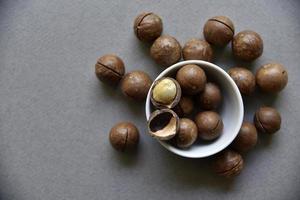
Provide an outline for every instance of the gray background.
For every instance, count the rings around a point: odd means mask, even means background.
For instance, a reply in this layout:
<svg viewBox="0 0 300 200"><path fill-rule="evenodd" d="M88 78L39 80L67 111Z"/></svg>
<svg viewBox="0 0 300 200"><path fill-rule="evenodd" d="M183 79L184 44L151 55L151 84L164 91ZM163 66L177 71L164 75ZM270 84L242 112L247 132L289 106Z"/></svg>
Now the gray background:
<svg viewBox="0 0 300 200"><path fill-rule="evenodd" d="M206 0L182 1L178 0L154 1L52 0L29 0L25 1L1 0L0 7L0 198L6 200L14 199L37 200L70 199L74 200L93 199L250 199L296 200L300 198L300 163L299 106L300 44L299 1L244 1L234 0L226 1ZM237 32L246 29L251 29L260 33L264 41L264 55L253 63L240 63L232 58L229 47L216 52L215 63L226 69L231 66L240 65L249 66L253 71L262 64L272 61L279 61L287 67L289 74L289 83L286 89L278 95L268 96L258 93L253 97L245 99L246 109L246 119L251 120L254 111L261 105L272 105L278 108L283 117L282 130L272 137L260 136L257 147L245 156L245 168L240 176L233 180L228 180L215 176L210 170L208 160L184 159L172 154L159 145L157 141L147 135L143 102L137 103L125 99L118 89L105 86L98 81L94 74L94 64L98 56L107 53L116 53L125 61L127 71L138 69L145 70L154 78L162 69L149 58L148 46L141 43L134 36L132 26L135 16L142 11L154 11L162 17L164 24L164 33L175 36L182 45L188 39L194 37L202 37L202 28L207 18L216 15L227 15L234 21ZM108 132L112 125L121 120L129 120L134 122L140 130L141 138L138 151L132 154L121 154L113 150L108 141Z"/></svg>

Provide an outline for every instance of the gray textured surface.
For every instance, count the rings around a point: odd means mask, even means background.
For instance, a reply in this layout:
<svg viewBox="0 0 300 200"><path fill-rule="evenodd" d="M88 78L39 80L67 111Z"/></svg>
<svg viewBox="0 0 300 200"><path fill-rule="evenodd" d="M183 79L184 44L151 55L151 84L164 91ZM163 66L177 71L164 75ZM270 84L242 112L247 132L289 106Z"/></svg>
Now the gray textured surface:
<svg viewBox="0 0 300 200"><path fill-rule="evenodd" d="M300 198L300 163L299 106L300 44L299 1L240 1L236 0L224 1L179 1L109 1L93 0L89 1L71 0L29 0L25 1L1 0L0 7L0 199L44 200L63 199L77 200L88 199L225 199L254 199L295 200ZM145 70L154 78L162 69L154 64L148 55L148 49L134 38L132 27L134 17L140 12L146 10L154 11L162 16L164 23L164 33L175 36L182 44L191 37L202 37L201 30L206 19L211 16L223 14L230 16L235 23L237 31L252 29L260 33L264 40L265 47L263 56L250 65L255 70L260 64L272 61L279 61L287 67L289 72L289 86L277 96L267 97L259 93L256 97L246 99L246 118L251 119L254 111L258 106L263 104L276 106L282 112L283 122L281 131L272 138L260 137L258 147L245 157L246 166L242 174L233 181L226 180L216 177L210 170L206 160L183 159L168 152L146 134L143 103L138 104L124 99L119 90L109 88L101 84L94 75L94 64L97 56L110 52L118 53L124 60L128 71L135 69ZM108 132L111 126L119 120L129 120L135 122L142 134L138 152L133 155L119 154L112 149L108 142ZM225 68L239 64L231 58L230 50L219 51L215 63Z"/></svg>

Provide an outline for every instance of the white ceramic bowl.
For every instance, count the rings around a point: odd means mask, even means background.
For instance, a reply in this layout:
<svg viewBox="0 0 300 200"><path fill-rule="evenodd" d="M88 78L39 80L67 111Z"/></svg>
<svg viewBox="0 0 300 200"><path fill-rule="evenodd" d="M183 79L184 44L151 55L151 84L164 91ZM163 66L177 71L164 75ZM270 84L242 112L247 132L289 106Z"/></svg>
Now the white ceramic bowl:
<svg viewBox="0 0 300 200"><path fill-rule="evenodd" d="M183 66L189 64L196 64L200 66L207 73L208 79L218 84L221 89L222 95L223 97L222 104L218 110L218 112L221 116L224 124L224 127L221 136L215 140L211 142L198 142L189 148L185 149L181 149L174 146L164 141L158 140L165 148L172 152L176 154L184 157L195 158L201 158L210 156L219 152L226 148L234 139L237 135L243 121L244 110L243 105L243 101L240 93L238 88L235 83L227 73L221 68L214 64L205 61L199 60L190 60L188 61L183 61L175 64L169 67L159 74L156 80L162 77L172 76L176 75L177 70ZM149 121L150 114L154 111L154 107L151 103L150 96L150 89L147 96L145 107L146 117Z"/></svg>

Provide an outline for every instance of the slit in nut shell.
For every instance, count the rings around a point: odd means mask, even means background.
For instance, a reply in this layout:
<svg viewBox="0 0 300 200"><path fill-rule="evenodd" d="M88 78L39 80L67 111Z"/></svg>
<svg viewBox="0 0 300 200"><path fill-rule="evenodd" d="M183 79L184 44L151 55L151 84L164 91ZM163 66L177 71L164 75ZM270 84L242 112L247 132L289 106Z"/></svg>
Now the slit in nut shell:
<svg viewBox="0 0 300 200"><path fill-rule="evenodd" d="M173 111L169 109L164 109L160 110L157 110L152 113L148 122L148 130L150 135L155 138L162 140L168 140L174 137L177 133L179 129L179 119L176 113Z"/></svg>
<svg viewBox="0 0 300 200"><path fill-rule="evenodd" d="M242 171L244 164L242 156L238 153L232 150L225 150L222 152L216 157L215 158L212 166L215 172L216 173L221 176L223 176L227 178L231 178L237 176Z"/></svg>

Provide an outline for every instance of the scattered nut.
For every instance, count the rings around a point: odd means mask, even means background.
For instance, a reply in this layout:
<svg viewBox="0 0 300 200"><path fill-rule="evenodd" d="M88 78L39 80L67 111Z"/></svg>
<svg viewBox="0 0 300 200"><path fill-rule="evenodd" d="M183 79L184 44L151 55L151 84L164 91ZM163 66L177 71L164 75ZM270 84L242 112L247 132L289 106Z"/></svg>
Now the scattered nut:
<svg viewBox="0 0 300 200"><path fill-rule="evenodd" d="M284 66L278 63L271 63L263 65L257 72L256 75L256 79L257 83L261 90L271 93L275 93L279 92L284 89L287 84L288 80L288 75L287 71Z"/></svg>
<svg viewBox="0 0 300 200"><path fill-rule="evenodd" d="M139 14L136 18L134 22L134 31L137 38L142 41L146 42L150 42L154 40L160 36L163 30L163 26L161 18L157 15L151 12L146 12Z"/></svg>
<svg viewBox="0 0 300 200"><path fill-rule="evenodd" d="M213 50L209 43L204 40L196 39L192 39L188 41L187 41L182 50L183 59L186 60L198 60L211 61L213 57Z"/></svg>
<svg viewBox="0 0 300 200"><path fill-rule="evenodd" d="M237 136L234 140L232 144L232 146L236 151L240 152L244 152L248 151L256 145L257 141L257 131L255 127L252 123L247 122L243 122L243 123L239 132Z"/></svg>
<svg viewBox="0 0 300 200"><path fill-rule="evenodd" d="M137 145L139 141L139 132L135 125L130 122L120 122L113 126L109 134L109 139L111 144L115 149L119 151L123 151L127 150L132 149L137 146Z"/></svg>
<svg viewBox="0 0 300 200"><path fill-rule="evenodd" d="M115 85L119 83L125 72L125 67L123 62L122 59L117 56L113 54L108 54L103 56L98 59L96 64L95 65L95 71L96 75L99 79L105 83Z"/></svg>
<svg viewBox="0 0 300 200"><path fill-rule="evenodd" d="M236 176L240 173L243 168L244 164L242 156L238 153L234 151L230 150L225 150L214 159L213 164L212 166L215 172L216 173L221 176L223 176L227 178L231 178Z"/></svg>
<svg viewBox="0 0 300 200"><path fill-rule="evenodd" d="M234 67L229 70L228 73L235 82L239 89L241 93L246 95L250 95L254 92L255 88L255 78L252 72L244 68L240 67Z"/></svg>
<svg viewBox="0 0 300 200"><path fill-rule="evenodd" d="M133 71L131 72L126 74L123 79L121 83L121 89L124 95L132 99L137 100L143 100L145 99L150 88L152 83L152 81L148 74L142 71Z"/></svg>
<svg viewBox="0 0 300 200"><path fill-rule="evenodd" d="M224 46L229 43L232 39L234 35L234 27L233 23L228 17L224 16L216 16L212 18L211 18L205 23L203 31L203 34L206 40L210 43L214 45L220 46Z"/></svg>
<svg viewBox="0 0 300 200"><path fill-rule="evenodd" d="M151 56L157 64L158 64L164 67L168 67L177 62L181 59L181 47L178 41L173 37L166 35L164 35L157 38L152 45L150 51Z"/></svg>
<svg viewBox="0 0 300 200"><path fill-rule="evenodd" d="M258 131L264 133L273 134L279 130L281 126L281 117L279 112L275 109L271 107L260 107L256 112L254 118L254 122L256 127Z"/></svg>
<svg viewBox="0 0 300 200"><path fill-rule="evenodd" d="M252 61L261 56L263 52L263 41L259 34L253 31L247 30L245 31L239 32L233 39L232 44L232 48L233 54L236 58L247 61Z"/></svg>

